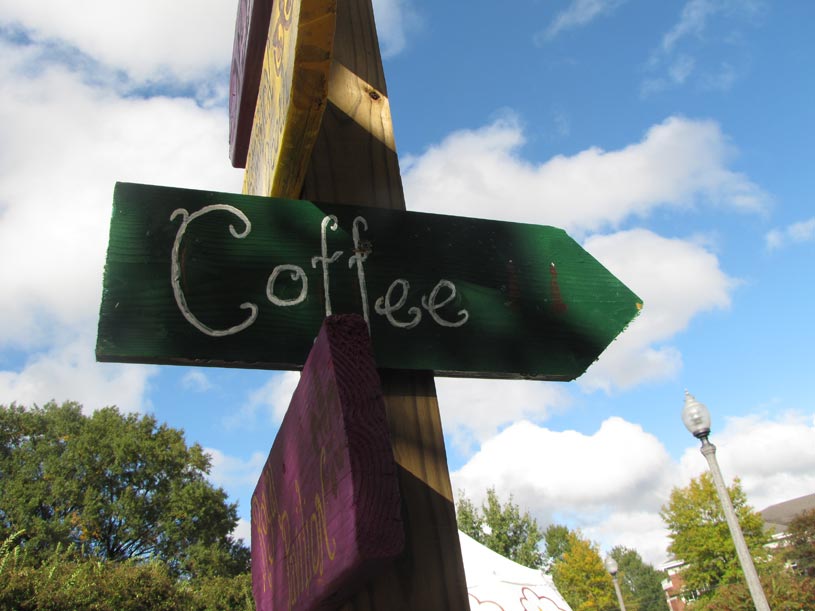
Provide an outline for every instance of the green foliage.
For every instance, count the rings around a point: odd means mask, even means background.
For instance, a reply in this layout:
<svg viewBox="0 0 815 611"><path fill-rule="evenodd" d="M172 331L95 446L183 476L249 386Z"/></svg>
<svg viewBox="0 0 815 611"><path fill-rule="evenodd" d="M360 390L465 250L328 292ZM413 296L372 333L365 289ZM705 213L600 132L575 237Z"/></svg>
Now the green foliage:
<svg viewBox="0 0 815 611"><path fill-rule="evenodd" d="M487 490L487 499L480 509L476 508L471 501L460 494L456 506L458 526L461 531L496 552L520 564L533 568L541 567L542 557L538 547L543 535L535 519L526 511L522 514L510 495L505 504L501 503L494 488Z"/></svg>
<svg viewBox="0 0 815 611"><path fill-rule="evenodd" d="M568 551L571 539L570 537L571 531L564 525L550 524L544 532L545 549L543 557L544 559L544 567L547 573L550 573L555 563L561 560L566 552Z"/></svg>
<svg viewBox="0 0 815 611"><path fill-rule="evenodd" d="M192 601L189 611L255 611L252 589L251 575L247 572L233 577L217 576L198 579L191 584L190 590Z"/></svg>
<svg viewBox="0 0 815 611"><path fill-rule="evenodd" d="M661 583L666 576L663 572L657 570L651 565L644 562L637 551L620 546L612 548L610 554L618 564L617 578L620 585L624 601L628 611L665 611L666 605L665 596Z"/></svg>
<svg viewBox="0 0 815 611"><path fill-rule="evenodd" d="M146 609L158 611L171 611L188 608L191 597L178 588L176 579L170 575L168 568L161 562L108 562L89 559L81 555L74 546L63 548L60 544L37 564L24 554L21 559L18 546L12 551L4 544L2 552L4 556L0 561L5 568L0 574L0 610L39 611L62 611L68 609L79 611L99 611L111 609L122 611L138 611Z"/></svg>
<svg viewBox="0 0 815 611"><path fill-rule="evenodd" d="M15 405L0 408L0 533L5 539L0 546L0 611L105 611L113 609L120 611L254 611L248 549L228 536L236 524L236 507L226 503L226 495L205 481L210 461L198 445L187 447L181 431L158 425L152 417L120 414L115 408L106 408L86 417L77 403L49 404L42 408L25 409Z"/></svg>
<svg viewBox="0 0 815 611"><path fill-rule="evenodd" d="M0 611L62 611L68 609L75 611L208 611L254 611L251 589L251 576L247 573L232 577L208 577L189 580L180 580L173 576L166 564L156 560L147 562L94 560L82 555L71 545L66 550L59 545L38 564L19 554L20 549L10 537L0 548Z"/></svg>
<svg viewBox="0 0 815 611"><path fill-rule="evenodd" d="M483 529L484 520L478 508L474 505L470 499L463 496L460 491L456 506L457 528L477 541L483 543L484 534Z"/></svg>
<svg viewBox="0 0 815 611"><path fill-rule="evenodd" d="M43 407L0 406L0 536L24 529L22 540L27 553L41 557L59 545L74 545L88 558L99 560L158 560L164 563L172 575L198 576L235 575L248 569L249 551L229 537L237 522L236 505L227 503L225 491L214 487L205 479L210 467L209 458L198 444L187 446L182 431L158 424L153 417L120 413L115 407L103 408L86 417L77 403L48 404Z"/></svg>
<svg viewBox="0 0 815 611"><path fill-rule="evenodd" d="M815 579L800 575L784 566L783 561L778 560L763 565L759 577L770 608L774 611L806 611L815 609ZM756 611L745 581L720 585L710 596L696 602L688 611Z"/></svg>
<svg viewBox="0 0 815 611"><path fill-rule="evenodd" d="M579 532L570 532L567 538L566 549L559 560L555 561L552 568L552 576L554 584L573 611L605 611L617 608L616 595L611 577L606 570L597 545L582 537Z"/></svg>
<svg viewBox="0 0 815 611"><path fill-rule="evenodd" d="M661 516L669 531L670 543L668 549L673 556L686 562L682 575L686 589L700 592L706 597L720 584L736 583L744 579L729 530L711 476L706 473L698 478L693 479L687 487L674 489L667 504L662 508ZM766 559L767 553L763 547L768 539L761 516L748 505L739 481L735 480L729 491L731 499L748 546L757 564Z"/></svg>
<svg viewBox="0 0 815 611"><path fill-rule="evenodd" d="M784 556L787 562L794 565L801 574L811 578L815 578L815 509L800 514L791 521L787 529L788 538Z"/></svg>

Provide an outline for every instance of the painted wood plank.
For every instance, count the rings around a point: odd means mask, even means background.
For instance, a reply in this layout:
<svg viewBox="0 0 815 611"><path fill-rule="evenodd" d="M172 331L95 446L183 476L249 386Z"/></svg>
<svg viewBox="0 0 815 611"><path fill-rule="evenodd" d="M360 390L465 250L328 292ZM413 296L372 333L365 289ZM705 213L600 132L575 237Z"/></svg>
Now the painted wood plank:
<svg viewBox="0 0 815 611"><path fill-rule="evenodd" d="M385 574L370 580L341 611L405 611L409 610L442 611L468 609L469 605L438 403L433 375L427 371L380 370L393 452L398 466L406 535L406 551ZM332 76L348 72L360 78L328 82L331 101L324 117L302 193L302 198L404 210L405 204L390 112L386 112L387 92L371 2L367 0L344 0L338 8L333 66L341 66L342 70L332 69ZM348 110L341 99L358 101L356 110ZM378 93L378 98L365 91L367 87ZM332 95L337 90L344 91L342 98Z"/></svg>
<svg viewBox="0 0 815 611"><path fill-rule="evenodd" d="M370 577L387 569L387 562L397 557L405 547L397 472L390 444L381 385L374 362L366 324L357 314L328 317L322 326L253 494L251 526L253 593L258 611L281 609L336 609Z"/></svg>
<svg viewBox="0 0 815 611"><path fill-rule="evenodd" d="M334 204L327 204L121 183L116 187L96 353L99 360L290 369L302 367L324 317L333 313L359 313L369 322L379 367L433 371L441 375L571 380L582 373L639 311L639 299L562 230L552 227Z"/></svg>
<svg viewBox="0 0 815 611"><path fill-rule="evenodd" d="M336 24L336 0L288 0L276 2L271 13L257 100L246 162L244 192L250 194L274 194L291 197L299 194L326 104L328 76Z"/></svg>
<svg viewBox="0 0 815 611"><path fill-rule="evenodd" d="M229 122L229 153L233 167L240 168L245 167L261 77L269 26L274 0L239 0L236 21L230 79Z"/></svg>

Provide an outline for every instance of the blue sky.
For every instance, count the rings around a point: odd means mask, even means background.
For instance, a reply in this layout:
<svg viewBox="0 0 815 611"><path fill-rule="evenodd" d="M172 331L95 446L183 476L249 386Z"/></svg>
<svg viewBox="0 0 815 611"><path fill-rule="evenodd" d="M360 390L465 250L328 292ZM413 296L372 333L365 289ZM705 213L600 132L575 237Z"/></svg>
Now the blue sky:
<svg viewBox="0 0 815 611"><path fill-rule="evenodd" d="M606 550L617 543L637 548L652 563L665 559L665 535L657 512L671 490L703 470L704 462L679 419L685 387L712 409L715 442L727 479L739 476L755 508L815 491L815 407L812 394L815 231L813 155L815 92L811 32L815 3L748 0L522 0L499 10L494 2L449 3L414 0L374 0L409 209L562 226L645 300L645 311L584 376L572 383L437 380L453 485L477 499L491 485L530 509L544 525L556 520L580 528ZM42 403L50 399L81 401L88 411L110 404L154 414L209 449L213 457L212 480L226 489L247 519L251 492L297 377L270 372L96 364L93 352L113 183L117 180L239 192L243 175L228 164L228 78L236 5L233 0L145 0L136 6L92 0L82 12L71 12L58 0L24 3L0 0L0 301L0 402Z"/></svg>

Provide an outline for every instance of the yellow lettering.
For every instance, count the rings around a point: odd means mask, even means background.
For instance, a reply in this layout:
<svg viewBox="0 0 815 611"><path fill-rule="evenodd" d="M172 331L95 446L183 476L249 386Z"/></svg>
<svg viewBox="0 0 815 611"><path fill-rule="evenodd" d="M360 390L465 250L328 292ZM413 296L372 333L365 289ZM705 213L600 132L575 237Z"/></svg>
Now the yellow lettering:
<svg viewBox="0 0 815 611"><path fill-rule="evenodd" d="M273 545L277 538L267 536L268 530L276 525L278 536L283 545L284 562L288 592L288 608L292 609L296 607L303 594L307 592L316 577L323 577L325 569L325 556L330 562L335 559L337 548L336 538L330 536L327 522L326 507L326 483L330 476L326 471L326 450L324 446L320 450L320 490L313 496L313 508L306 508L299 480L294 481L294 493L296 497L291 519L287 510L278 514L278 503L274 495L274 483L270 481L265 491L269 496L262 494L253 498L253 518L266 514L267 520L261 521L258 530L262 540L260 544L271 566L273 550L268 549L266 541ZM267 578L271 589L271 570ZM267 505L271 505L271 514L268 513Z"/></svg>
<svg viewBox="0 0 815 611"><path fill-rule="evenodd" d="M323 572L321 540L319 534L318 517L315 509L315 513L312 513L310 520L311 550L312 548L312 571L315 575L319 574L322 578Z"/></svg>
<svg viewBox="0 0 815 611"><path fill-rule="evenodd" d="M336 553L336 539L329 540L329 535L327 527L327 523L324 506L325 498L325 490L324 473L323 468L325 464L326 456L326 451L324 446L321 451L321 498L315 498L315 503L317 511L321 520L325 543L326 552L328 556L329 560L333 561Z"/></svg>

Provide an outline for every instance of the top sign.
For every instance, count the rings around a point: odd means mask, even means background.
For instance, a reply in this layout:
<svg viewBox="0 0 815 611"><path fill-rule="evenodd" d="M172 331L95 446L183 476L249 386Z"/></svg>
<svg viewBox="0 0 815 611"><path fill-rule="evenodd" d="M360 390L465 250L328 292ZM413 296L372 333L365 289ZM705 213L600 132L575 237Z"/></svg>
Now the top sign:
<svg viewBox="0 0 815 611"><path fill-rule="evenodd" d="M314 145L326 104L329 71L336 23L336 0L240 0L238 10L231 71L230 122L230 155L233 167L247 167L245 193L299 193L306 170L306 162Z"/></svg>
<svg viewBox="0 0 815 611"><path fill-rule="evenodd" d="M261 77L264 54L273 4L273 0L239 0L230 77L229 126L230 157L234 167L244 167L252 128Z"/></svg>
<svg viewBox="0 0 815 611"><path fill-rule="evenodd" d="M385 368L430 370L440 375L568 380L579 376L640 311L640 300L562 230L550 227L436 215L119 183L116 188L97 344L97 359L112 361L292 369L302 368L323 319L329 314L358 313L369 323L377 366Z"/></svg>

